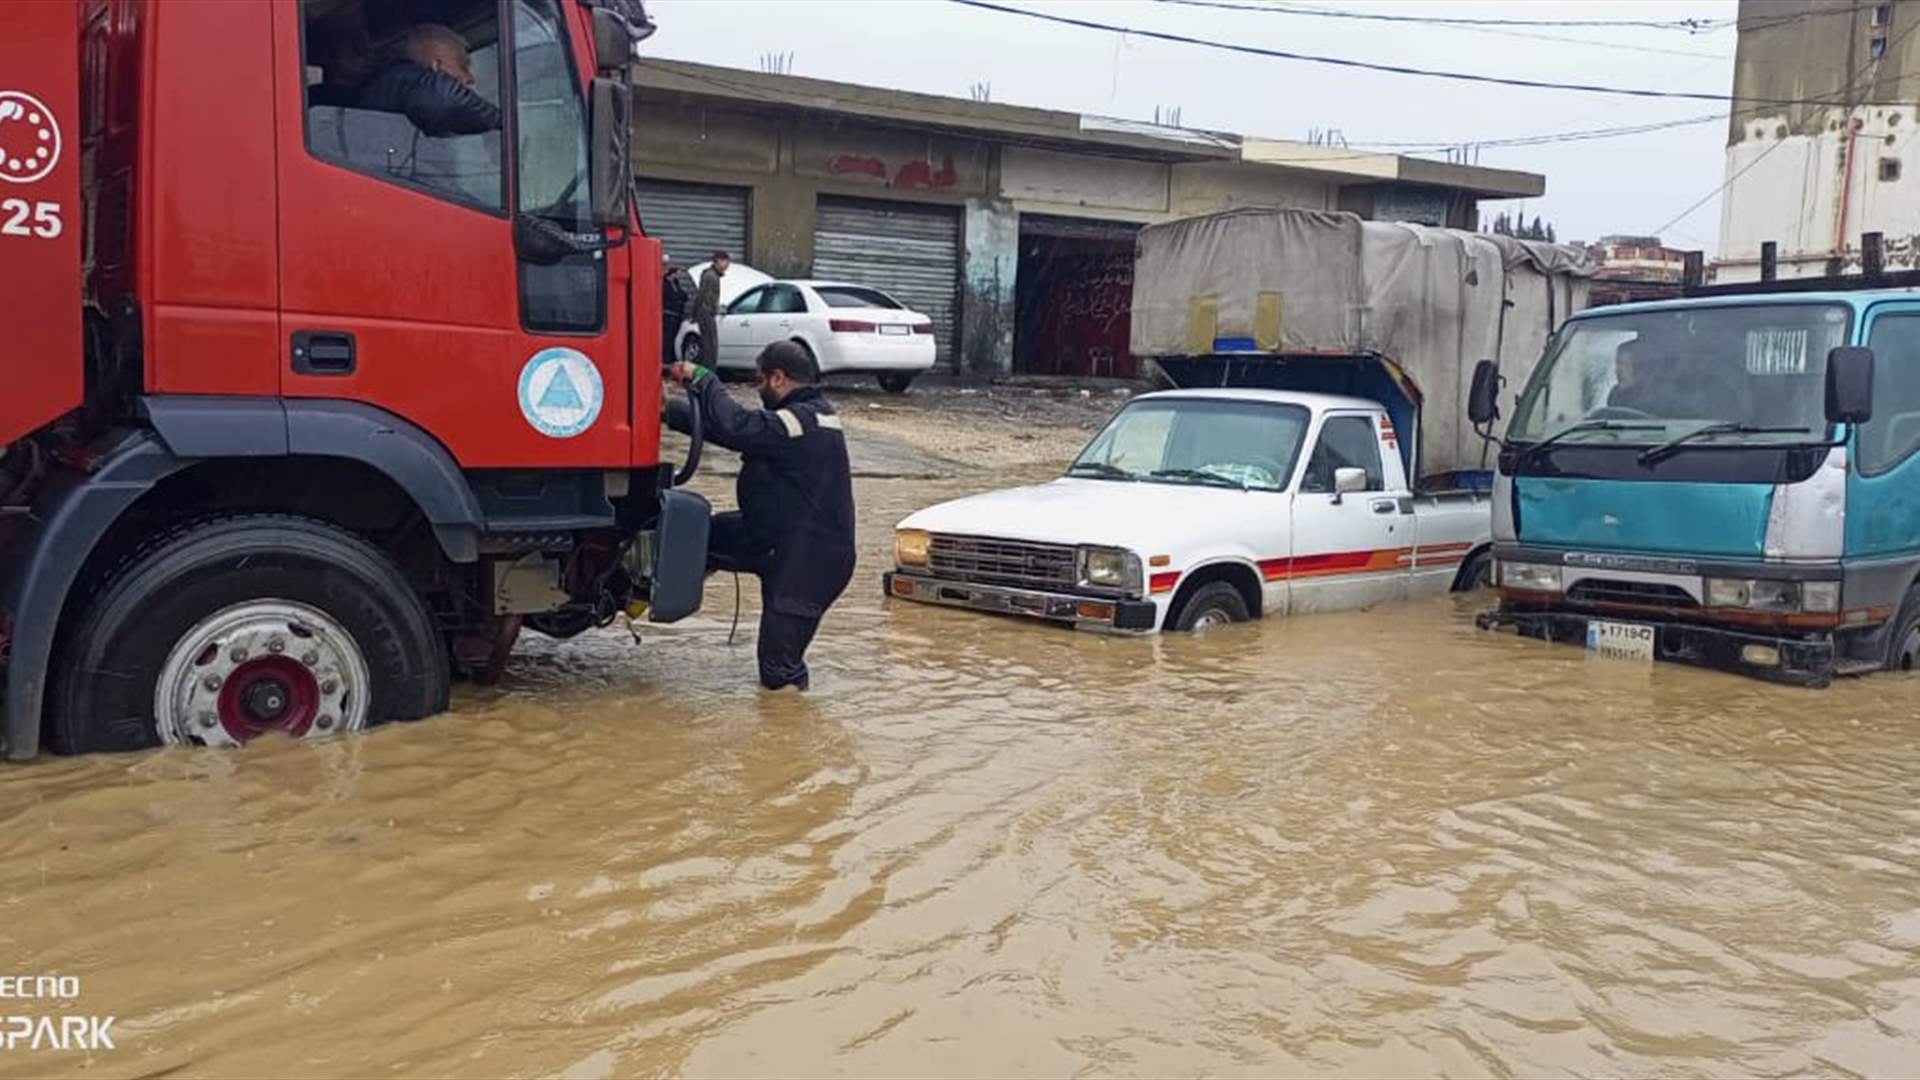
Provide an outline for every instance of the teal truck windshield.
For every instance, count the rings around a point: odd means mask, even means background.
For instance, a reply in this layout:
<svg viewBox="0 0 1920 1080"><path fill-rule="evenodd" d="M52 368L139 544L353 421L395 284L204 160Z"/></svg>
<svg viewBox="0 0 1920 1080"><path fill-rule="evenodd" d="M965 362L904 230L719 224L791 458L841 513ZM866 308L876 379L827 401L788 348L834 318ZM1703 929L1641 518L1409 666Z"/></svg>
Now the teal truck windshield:
<svg viewBox="0 0 1920 1080"><path fill-rule="evenodd" d="M1824 436L1824 371L1828 350L1848 343L1850 312L1844 305L1778 303L1643 311L1568 321L1522 394L1507 436L1514 441L1534 443L1585 421L1614 421L1565 434L1566 442L1658 443L1707 424L1717 426L1704 434L1716 440L1779 443Z"/></svg>

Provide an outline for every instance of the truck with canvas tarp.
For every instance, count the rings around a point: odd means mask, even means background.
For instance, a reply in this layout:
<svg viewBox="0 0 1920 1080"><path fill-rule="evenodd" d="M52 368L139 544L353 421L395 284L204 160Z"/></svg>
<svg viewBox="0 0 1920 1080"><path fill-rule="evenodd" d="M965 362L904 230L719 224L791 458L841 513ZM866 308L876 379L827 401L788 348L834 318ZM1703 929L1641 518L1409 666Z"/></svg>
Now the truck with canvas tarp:
<svg viewBox="0 0 1920 1080"><path fill-rule="evenodd" d="M1245 211L1150 227L1140 234L1131 331L1134 353L1155 358L1185 389L1141 396L1123 408L1058 480L946 502L905 519L896 531L896 567L883 584L890 597L1103 630L1197 630L1267 615L1351 608L1480 584L1488 567L1489 499L1479 447L1462 420L1473 360L1483 356L1534 357L1556 322L1584 300L1584 263L1563 249L1416 227L1379 225L1341 214Z"/></svg>

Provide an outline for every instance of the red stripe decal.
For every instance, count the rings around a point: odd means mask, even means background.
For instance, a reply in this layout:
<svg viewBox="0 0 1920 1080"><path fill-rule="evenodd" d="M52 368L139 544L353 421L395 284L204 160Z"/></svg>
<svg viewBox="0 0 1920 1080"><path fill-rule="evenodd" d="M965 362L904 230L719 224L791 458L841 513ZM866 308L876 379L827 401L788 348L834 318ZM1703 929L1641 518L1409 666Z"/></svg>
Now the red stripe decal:
<svg viewBox="0 0 1920 1080"><path fill-rule="evenodd" d="M1400 568L1415 555L1412 548L1398 548L1327 553L1263 560L1258 563L1263 577L1269 581L1292 577L1329 576L1350 573L1381 572Z"/></svg>

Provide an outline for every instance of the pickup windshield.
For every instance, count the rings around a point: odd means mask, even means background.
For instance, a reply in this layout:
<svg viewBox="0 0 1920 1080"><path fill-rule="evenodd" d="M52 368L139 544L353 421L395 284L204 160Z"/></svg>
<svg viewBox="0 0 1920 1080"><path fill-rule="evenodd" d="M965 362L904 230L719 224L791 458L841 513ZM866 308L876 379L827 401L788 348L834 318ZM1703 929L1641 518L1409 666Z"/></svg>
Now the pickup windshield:
<svg viewBox="0 0 1920 1080"><path fill-rule="evenodd" d="M1083 478L1280 491L1287 487L1310 416L1306 408L1290 404L1203 398L1157 398L1137 402L1122 409L1068 469L1068 475Z"/></svg>
<svg viewBox="0 0 1920 1080"><path fill-rule="evenodd" d="M1824 438L1824 371L1828 350L1848 342L1851 312L1843 305L1777 302L1762 304L1645 311L1576 319L1564 325L1521 395L1508 436L1514 442L1592 443L1661 446L1686 435L1680 446L1775 445Z"/></svg>

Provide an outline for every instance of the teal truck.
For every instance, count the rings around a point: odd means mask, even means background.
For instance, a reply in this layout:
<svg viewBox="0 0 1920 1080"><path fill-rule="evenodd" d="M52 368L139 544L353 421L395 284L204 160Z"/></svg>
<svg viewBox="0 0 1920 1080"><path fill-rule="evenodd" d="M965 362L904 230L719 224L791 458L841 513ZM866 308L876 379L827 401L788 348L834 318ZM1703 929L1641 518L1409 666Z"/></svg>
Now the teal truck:
<svg viewBox="0 0 1920 1080"><path fill-rule="evenodd" d="M1479 624L1642 661L1679 661L1809 686L1825 686L1836 675L1914 667L1920 649L1920 291L1886 288L1811 289L1798 281L1697 288L1684 299L1597 308L1575 314L1556 331L1530 375L1509 396L1492 361L1477 367L1468 397L1468 416L1489 440L1500 420L1492 525L1498 607L1480 616Z"/></svg>

